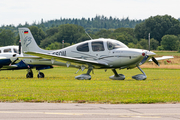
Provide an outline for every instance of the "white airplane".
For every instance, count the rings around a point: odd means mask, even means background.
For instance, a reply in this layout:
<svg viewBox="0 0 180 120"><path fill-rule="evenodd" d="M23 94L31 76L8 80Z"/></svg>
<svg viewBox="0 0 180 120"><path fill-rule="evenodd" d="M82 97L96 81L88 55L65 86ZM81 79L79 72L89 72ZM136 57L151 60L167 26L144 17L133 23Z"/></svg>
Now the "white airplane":
<svg viewBox="0 0 180 120"><path fill-rule="evenodd" d="M81 69L83 72L83 70L88 68L87 73L74 77L77 79L83 80L82 79L88 80L92 79L90 74L93 69L106 69L104 70L110 69L113 71L114 75L113 75L108 78L115 80L124 80L125 76L122 74L118 74L116 70L117 69L126 69L124 68L131 69L136 67L144 74L139 74L132 77L133 78L137 80L145 80L147 77L145 73L143 71L139 66L143 64L148 61L152 61L159 65L158 61L156 60L169 59L174 57L172 56L166 56L158 58L155 59L154 56L157 55L149 50L136 49L128 48L126 45L119 41L111 39L105 39L103 38L85 41L65 48L57 50L44 50L38 47L32 35L30 30L27 28L19 28L19 32L20 38L22 45L22 50L25 54L23 55L25 56L20 59L24 59L24 62L29 65L37 65L35 64L44 65L57 65L70 67L74 67L79 69L77 72ZM40 72L39 78L40 77L44 77L44 74Z"/></svg>
<svg viewBox="0 0 180 120"><path fill-rule="evenodd" d="M22 55L21 53L20 55L19 47L17 46L3 46L5 47L0 47L0 70L9 70L17 68L17 66L15 65L11 65L13 66L9 65L12 63L10 59L12 57L21 57Z"/></svg>
<svg viewBox="0 0 180 120"><path fill-rule="evenodd" d="M13 70L26 69L37 68L35 69L40 70L45 69L52 68L52 66L42 65L30 65L26 64L23 60L19 61L18 58L19 57L23 58L23 54L22 54L20 45L18 46L11 45L13 46L8 46L0 47L0 70ZM18 61L20 62L17 62Z"/></svg>

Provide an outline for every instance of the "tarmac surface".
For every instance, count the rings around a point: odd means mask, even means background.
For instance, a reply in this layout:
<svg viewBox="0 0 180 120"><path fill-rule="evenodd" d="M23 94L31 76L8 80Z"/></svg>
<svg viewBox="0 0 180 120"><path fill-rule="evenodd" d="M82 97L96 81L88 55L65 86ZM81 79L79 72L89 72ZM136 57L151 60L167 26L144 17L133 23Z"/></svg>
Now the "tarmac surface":
<svg viewBox="0 0 180 120"><path fill-rule="evenodd" d="M151 120L151 119L166 120L179 120L180 118L180 104L88 104L82 103L84 104L72 103L40 103L0 103L0 120L119 120L119 119L123 120L127 120L131 119L136 120L142 119L142 120L146 119Z"/></svg>

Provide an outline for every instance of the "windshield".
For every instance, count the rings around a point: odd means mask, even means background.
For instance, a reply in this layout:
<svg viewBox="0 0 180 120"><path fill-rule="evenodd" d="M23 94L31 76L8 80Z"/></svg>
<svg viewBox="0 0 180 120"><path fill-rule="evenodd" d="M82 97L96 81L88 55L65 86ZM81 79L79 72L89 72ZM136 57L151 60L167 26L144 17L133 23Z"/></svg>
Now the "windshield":
<svg viewBox="0 0 180 120"><path fill-rule="evenodd" d="M109 51L110 50L120 48L128 48L126 45L119 41L118 41L112 40L114 41L107 41L107 46Z"/></svg>

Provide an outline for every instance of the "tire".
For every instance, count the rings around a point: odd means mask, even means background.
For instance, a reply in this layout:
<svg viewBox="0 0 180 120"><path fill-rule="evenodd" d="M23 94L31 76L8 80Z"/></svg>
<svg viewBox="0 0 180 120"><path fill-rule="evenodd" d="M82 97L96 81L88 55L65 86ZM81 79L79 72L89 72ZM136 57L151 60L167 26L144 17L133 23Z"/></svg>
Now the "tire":
<svg viewBox="0 0 180 120"><path fill-rule="evenodd" d="M26 78L33 78L33 73L32 72L28 72L26 75Z"/></svg>
<svg viewBox="0 0 180 120"><path fill-rule="evenodd" d="M40 72L39 73L37 76L39 78L44 78L44 73Z"/></svg>

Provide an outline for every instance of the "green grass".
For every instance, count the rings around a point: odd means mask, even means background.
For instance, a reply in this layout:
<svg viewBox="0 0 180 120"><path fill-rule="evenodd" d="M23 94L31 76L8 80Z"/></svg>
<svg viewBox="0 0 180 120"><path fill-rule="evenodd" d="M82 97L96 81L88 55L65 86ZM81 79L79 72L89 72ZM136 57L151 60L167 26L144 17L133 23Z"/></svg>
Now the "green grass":
<svg viewBox="0 0 180 120"><path fill-rule="evenodd" d="M78 70L74 68L58 67L53 69L42 71L46 74L44 79L38 79L36 76L38 72L34 71L34 79L25 79L26 70L12 71L0 71L0 101L5 102L60 102L95 103L165 103L169 102L173 103L176 102L180 102L180 70L174 69L143 69L148 77L145 81L137 81L131 78L131 76L142 73L138 69L126 70L118 70L118 73L124 74L127 78L123 81L113 80L109 80L109 76L113 75L113 71L109 70L105 73L104 70L94 70L95 74L91 74L92 78L91 80L76 80L74 77L85 72L80 72L77 74L73 74Z"/></svg>

